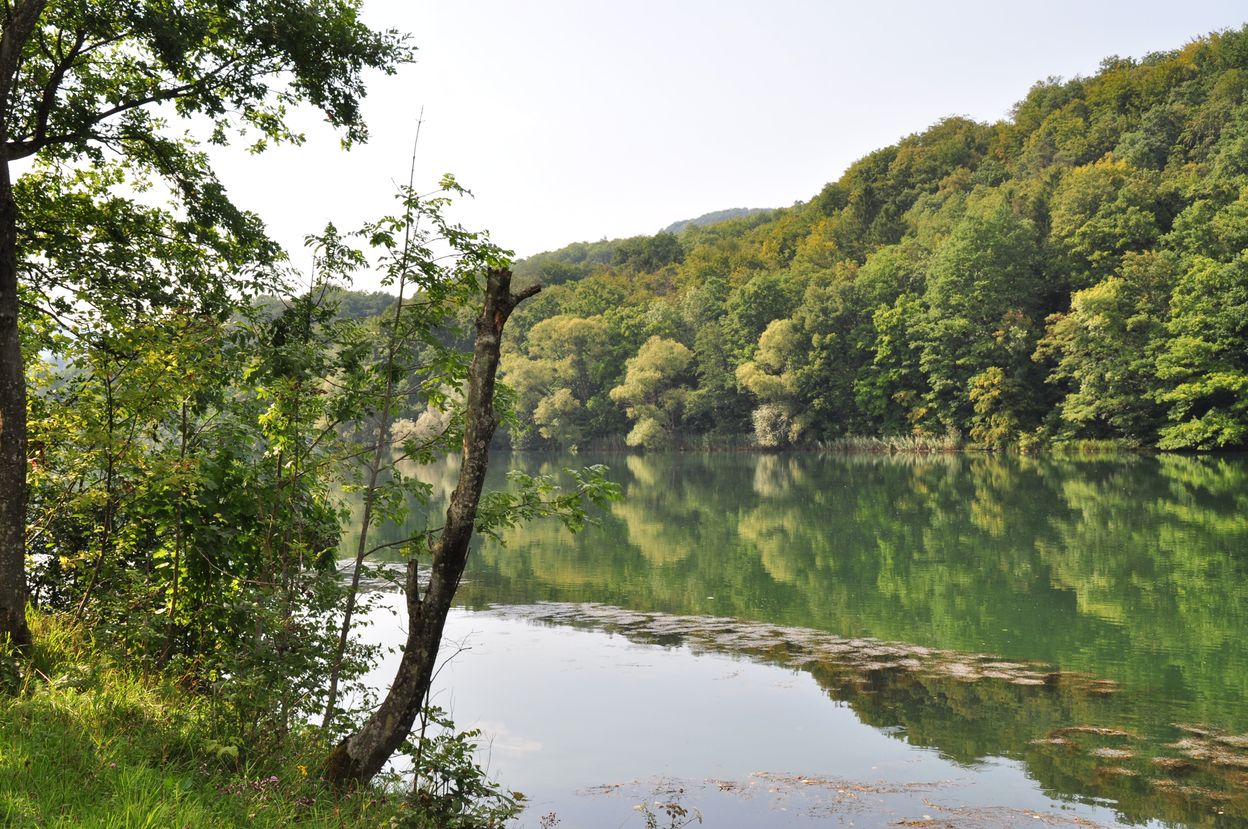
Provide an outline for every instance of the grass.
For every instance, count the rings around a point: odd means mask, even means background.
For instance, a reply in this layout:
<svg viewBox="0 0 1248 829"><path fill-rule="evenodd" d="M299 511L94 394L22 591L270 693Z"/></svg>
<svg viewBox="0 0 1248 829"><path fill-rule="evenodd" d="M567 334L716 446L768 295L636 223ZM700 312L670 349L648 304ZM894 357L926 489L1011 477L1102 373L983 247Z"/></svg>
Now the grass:
<svg viewBox="0 0 1248 829"><path fill-rule="evenodd" d="M832 451L850 454L918 454L955 452L963 448L958 439L951 435L934 436L930 435L901 435L880 437L870 436L848 435L830 442L826 448Z"/></svg>
<svg viewBox="0 0 1248 829"><path fill-rule="evenodd" d="M1114 456L1134 454L1139 454L1148 450L1139 444L1122 439L1064 439L1053 441L1048 447L1050 454L1066 457L1095 456Z"/></svg>
<svg viewBox="0 0 1248 829"><path fill-rule="evenodd" d="M205 703L164 680L148 677L118 665L93 649L86 635L53 617L32 616L35 644L34 659L17 674L17 693L0 697L0 827L100 827L104 829L145 829L149 827L334 827L344 829L402 826L406 811L402 799L371 790L338 798L320 783L315 765L326 753L311 730L288 739L280 755L256 759L243 768L232 767L238 751L214 741Z"/></svg>

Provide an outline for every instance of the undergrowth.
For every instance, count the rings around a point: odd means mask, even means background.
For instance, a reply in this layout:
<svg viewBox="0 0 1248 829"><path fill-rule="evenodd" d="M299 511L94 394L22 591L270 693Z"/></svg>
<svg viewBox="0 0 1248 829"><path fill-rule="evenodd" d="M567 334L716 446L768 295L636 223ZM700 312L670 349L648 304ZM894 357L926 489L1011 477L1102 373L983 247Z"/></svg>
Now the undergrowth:
<svg viewBox="0 0 1248 829"><path fill-rule="evenodd" d="M320 782L316 763L328 753L313 728L295 732L266 756L242 751L215 728L206 700L182 690L173 679L146 675L118 664L96 649L87 633L53 616L31 615L35 644L31 661L8 659L8 689L0 689L0 827L99 827L123 829L154 827L397 827L411 823L414 816L403 797L376 789L337 796Z"/></svg>

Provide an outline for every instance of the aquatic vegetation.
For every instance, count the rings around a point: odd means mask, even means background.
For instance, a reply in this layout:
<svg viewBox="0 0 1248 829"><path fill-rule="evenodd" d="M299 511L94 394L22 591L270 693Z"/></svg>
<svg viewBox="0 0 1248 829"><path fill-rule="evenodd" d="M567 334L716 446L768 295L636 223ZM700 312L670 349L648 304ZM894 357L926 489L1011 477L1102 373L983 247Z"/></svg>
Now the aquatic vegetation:
<svg viewBox="0 0 1248 829"><path fill-rule="evenodd" d="M974 764L993 756L1019 758L1046 789L1087 803L1112 801L1126 817L1192 821L1210 809L1229 818L1248 818L1248 734L1229 733L1210 727L1170 722L1167 706L1133 694L1114 681L1037 662L1008 661L991 654L967 653L863 637L849 638L811 629L710 616L690 616L638 611L598 604L549 602L533 605L495 607L489 613L537 624L563 625L608 631L633 641L688 649L694 653L734 654L809 672L832 698L848 703L863 721L911 744L934 747L960 762ZM815 777L776 777L764 773L763 779L801 786L817 786L854 797L856 783L846 788ZM713 781L720 791L738 793L749 789L733 781ZM1132 722L1131 730L1117 723Z"/></svg>

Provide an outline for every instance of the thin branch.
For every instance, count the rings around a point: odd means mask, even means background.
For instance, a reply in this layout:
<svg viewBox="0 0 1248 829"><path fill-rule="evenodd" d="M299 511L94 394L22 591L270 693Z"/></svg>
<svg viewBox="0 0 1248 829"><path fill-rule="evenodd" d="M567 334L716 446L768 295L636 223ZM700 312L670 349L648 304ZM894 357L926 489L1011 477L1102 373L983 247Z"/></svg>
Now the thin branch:
<svg viewBox="0 0 1248 829"><path fill-rule="evenodd" d="M75 34L75 39L68 52L55 65L43 89L41 99L36 114L34 142L42 142L46 137L48 122L64 77L80 53L86 38L86 32L80 29Z"/></svg>
<svg viewBox="0 0 1248 829"><path fill-rule="evenodd" d="M232 57L194 81L177 86L158 90L148 95L124 101L92 115L88 124L76 131L49 136L39 134L38 129L33 139L9 141L4 145L4 158L11 161L27 157L52 144L70 143L97 138L94 128L117 115L152 104L165 102L187 97L213 82L230 67L240 63L240 58Z"/></svg>
<svg viewBox="0 0 1248 829"><path fill-rule="evenodd" d="M76 335L80 332L73 325L67 322L52 310L26 300L19 299L19 305L25 307L43 315L51 319L60 327L70 333Z"/></svg>
<svg viewBox="0 0 1248 829"><path fill-rule="evenodd" d="M396 547L411 543L418 535L427 535L423 530L398 541L383 543L375 546L363 553L365 558L369 557L378 552L385 549Z"/></svg>

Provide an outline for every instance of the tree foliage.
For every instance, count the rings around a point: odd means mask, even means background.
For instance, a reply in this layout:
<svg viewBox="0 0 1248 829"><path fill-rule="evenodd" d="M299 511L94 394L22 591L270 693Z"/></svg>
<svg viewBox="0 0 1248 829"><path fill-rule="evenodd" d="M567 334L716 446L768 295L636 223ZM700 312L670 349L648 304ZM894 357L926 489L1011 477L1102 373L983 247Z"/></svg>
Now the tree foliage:
<svg viewBox="0 0 1248 829"><path fill-rule="evenodd" d="M86 305L112 325L124 318L186 308L209 314L228 315L231 292L254 284L279 254L257 219L233 206L186 127L190 118L209 124L208 140L222 143L239 134L257 151L271 142L301 141L286 125L287 107L304 101L320 109L350 143L367 137L359 110L366 69L390 70L411 54L397 32L376 32L360 21L358 3L349 0L303 3L268 0L181 3L20 0L6 5L0 42L0 422L0 629L0 638L26 643L23 534L27 496L25 354L18 316L36 313L62 320ZM14 184L10 164L33 157L36 170Z"/></svg>
<svg viewBox="0 0 1248 829"><path fill-rule="evenodd" d="M1103 438L1174 449L1243 447L1246 442L1236 327L1241 260L1248 232L1248 29L1223 32L1141 60L1111 58L1095 76L1037 83L1006 119L990 125L953 117L863 157L806 203L657 235L576 246L542 254L519 266L566 274L558 288L515 320L528 355L549 335L542 320L589 313L600 316L613 351L589 386L545 372L539 380L548 418L577 419L575 439L548 429L545 444L617 439L630 429L619 414L632 410L633 444L691 445L705 438L745 440L754 431L763 445L816 444L848 434L928 437L959 436L968 443L991 448L1047 440ZM627 386L630 368L655 336L678 343L693 354L681 419L638 418L633 396L620 393L614 407L601 405L603 391ZM534 386L533 365L509 356L504 375L520 389Z"/></svg>
<svg viewBox="0 0 1248 829"><path fill-rule="evenodd" d="M659 448L669 445L681 423L690 389L687 380L693 357L691 350L678 342L655 335L646 341L635 356L628 361L623 383L611 390L611 398L625 406L627 414L635 423L627 438L628 445L650 448Z"/></svg>

